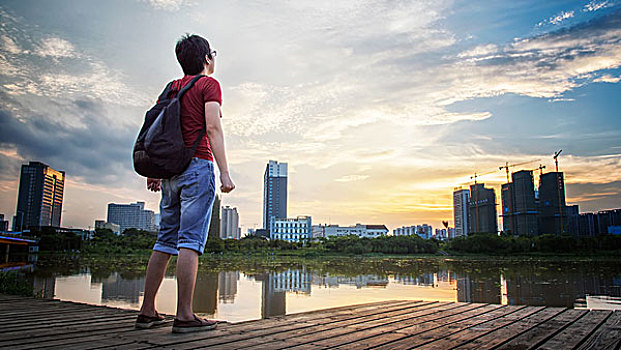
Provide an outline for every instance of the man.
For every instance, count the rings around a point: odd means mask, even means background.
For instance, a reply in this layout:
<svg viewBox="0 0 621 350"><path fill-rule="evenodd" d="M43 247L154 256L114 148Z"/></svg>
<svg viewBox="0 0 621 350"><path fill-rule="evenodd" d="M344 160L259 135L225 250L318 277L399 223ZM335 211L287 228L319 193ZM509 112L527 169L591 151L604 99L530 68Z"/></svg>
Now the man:
<svg viewBox="0 0 621 350"><path fill-rule="evenodd" d="M184 77L173 82L173 89L178 91L199 74L207 76L198 80L193 87L188 90L181 100L181 123L183 137L186 147L191 147L205 124L207 133L200 141L189 167L181 174L168 179L147 179L147 189L156 192L161 189L162 195L160 206L161 222L157 241L147 267L144 298L136 324L137 328L148 328L165 322L164 318L158 314L155 308L155 298L164 276L171 255L178 255L176 272L178 291L177 310L172 330L175 334L206 330L215 328L216 322L200 318L193 313L192 304L198 265L198 257L204 252L215 194L215 185L213 161L214 157L220 171L221 192L226 193L230 192L236 187L230 177L226 157L223 131L220 123L221 90L218 81L209 76L214 72L216 51L212 51L207 40L197 35L186 35L177 42L175 51L179 63L184 73Z"/></svg>

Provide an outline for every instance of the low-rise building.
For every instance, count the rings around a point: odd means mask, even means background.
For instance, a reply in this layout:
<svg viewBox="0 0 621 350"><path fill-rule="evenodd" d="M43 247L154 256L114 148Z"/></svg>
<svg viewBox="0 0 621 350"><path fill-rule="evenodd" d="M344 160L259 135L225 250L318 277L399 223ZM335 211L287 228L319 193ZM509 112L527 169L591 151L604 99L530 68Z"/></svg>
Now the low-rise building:
<svg viewBox="0 0 621 350"><path fill-rule="evenodd" d="M363 225L358 223L355 226L343 227L336 225L329 225L324 227L325 237L338 237L342 236L355 235L359 237L374 238L388 235L389 229L384 225Z"/></svg>
<svg viewBox="0 0 621 350"><path fill-rule="evenodd" d="M299 216L296 218L279 218L273 219L273 225L270 234L270 239L278 239L293 242L298 242L311 239L311 230L312 224L310 216Z"/></svg>
<svg viewBox="0 0 621 350"><path fill-rule="evenodd" d="M421 224L423 225L418 225L406 226L393 230L393 235L400 236L404 235L406 236L417 235L424 239L429 239L433 237L433 231L432 226L425 224Z"/></svg>
<svg viewBox="0 0 621 350"><path fill-rule="evenodd" d="M96 220L95 223L95 229L107 229L111 230L114 234L119 235L120 235L121 232L120 225L113 223L107 222L103 220Z"/></svg>

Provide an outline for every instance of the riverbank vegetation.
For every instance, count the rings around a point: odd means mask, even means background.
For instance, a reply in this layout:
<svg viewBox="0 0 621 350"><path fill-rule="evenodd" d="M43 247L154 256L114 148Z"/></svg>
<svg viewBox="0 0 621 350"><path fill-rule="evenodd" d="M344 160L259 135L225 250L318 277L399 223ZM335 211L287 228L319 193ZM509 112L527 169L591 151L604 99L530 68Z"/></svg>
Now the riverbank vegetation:
<svg viewBox="0 0 621 350"><path fill-rule="evenodd" d="M568 254L574 255L595 254L617 254L621 255L621 236L617 235L599 235L592 237L577 237L565 235L516 236L501 236L489 234L477 234L465 237L459 237L451 240L442 247L453 254L467 253L472 254L505 255L520 255L543 254L563 255Z"/></svg>
<svg viewBox="0 0 621 350"><path fill-rule="evenodd" d="M501 236L490 234L475 234L465 237L454 238L447 242L441 242L434 239L426 240L416 236L386 236L374 238L361 238L353 235L340 237L322 238L300 242L289 242L281 240L268 240L261 237L251 236L236 240L231 239L223 240L217 237L209 237L205 250L205 254L250 255L261 255L270 254L313 257L331 255L360 256L385 255L495 255L523 256L534 255L621 255L621 235L600 235L593 237L583 237L548 235L534 236ZM90 239L82 240L69 234L55 235L43 232L39 234L41 252L79 252L88 255L148 255L156 240L157 233L134 229L127 229L122 235L117 235L106 229L97 229Z"/></svg>

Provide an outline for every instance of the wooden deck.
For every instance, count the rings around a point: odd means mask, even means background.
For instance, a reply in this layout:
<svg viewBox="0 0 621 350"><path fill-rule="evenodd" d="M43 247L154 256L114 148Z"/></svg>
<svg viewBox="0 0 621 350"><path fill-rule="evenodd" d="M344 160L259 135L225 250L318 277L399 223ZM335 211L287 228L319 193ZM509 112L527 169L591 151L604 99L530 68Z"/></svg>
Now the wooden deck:
<svg viewBox="0 0 621 350"><path fill-rule="evenodd" d="M172 334L169 325L147 330L138 330L133 327L137 312L75 303L0 295L0 349L194 349L199 348L222 349L324 349L328 348L351 349L408 349L412 348L431 349L619 349L621 345L621 312L580 310L550 307L509 306L475 303L457 303L418 301L396 301L350 306L237 323L221 323L216 330L191 334Z"/></svg>

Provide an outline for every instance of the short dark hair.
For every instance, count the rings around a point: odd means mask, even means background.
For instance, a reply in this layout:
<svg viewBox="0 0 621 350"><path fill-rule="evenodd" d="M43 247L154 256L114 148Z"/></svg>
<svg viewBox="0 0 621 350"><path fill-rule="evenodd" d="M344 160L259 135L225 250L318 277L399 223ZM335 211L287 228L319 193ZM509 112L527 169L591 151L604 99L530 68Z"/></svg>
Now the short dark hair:
<svg viewBox="0 0 621 350"><path fill-rule="evenodd" d="M177 59L185 75L196 75L202 72L204 68L206 54L211 60L211 51L210 46L207 40L201 36L187 34L179 39L176 45L175 51L176 53Z"/></svg>

